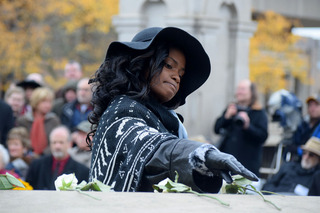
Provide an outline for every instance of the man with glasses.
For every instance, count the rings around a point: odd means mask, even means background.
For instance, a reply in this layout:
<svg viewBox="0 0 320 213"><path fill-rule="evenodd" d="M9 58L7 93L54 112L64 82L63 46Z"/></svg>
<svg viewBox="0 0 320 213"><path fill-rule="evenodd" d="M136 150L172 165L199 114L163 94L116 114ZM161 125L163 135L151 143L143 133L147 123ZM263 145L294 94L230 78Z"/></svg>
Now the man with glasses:
<svg viewBox="0 0 320 213"><path fill-rule="evenodd" d="M278 173L276 174L264 185L263 190L265 190L284 194L301 195L307 195L311 186L313 176L315 173L320 171L320 139L316 137L311 137L306 144L301 146L303 153L302 158L300 163L296 162L289 162L282 165Z"/></svg>

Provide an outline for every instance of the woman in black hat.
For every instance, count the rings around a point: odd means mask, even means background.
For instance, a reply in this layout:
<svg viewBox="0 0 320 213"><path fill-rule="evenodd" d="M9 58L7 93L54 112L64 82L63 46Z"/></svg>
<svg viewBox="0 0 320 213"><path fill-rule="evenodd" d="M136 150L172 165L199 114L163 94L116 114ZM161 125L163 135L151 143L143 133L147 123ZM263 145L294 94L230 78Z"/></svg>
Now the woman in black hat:
<svg viewBox="0 0 320 213"><path fill-rule="evenodd" d="M166 28L148 28L138 33L131 42L114 42L110 44L104 61L94 76L90 81L94 88L92 101L94 109L88 120L92 123L93 131L88 135L94 135L92 142L88 136L87 140L92 148L92 160L90 172L90 180L97 179L112 187L116 191L153 191L152 185L157 183L166 178L174 179L176 170L180 177L178 181L190 186L195 190L207 192L218 192L221 186L223 177L228 183L233 182L229 172L240 174L251 180L257 180L256 176L244 167L232 156L221 152L211 145L193 141L187 139L183 126L172 110L184 104L187 96L201 86L207 79L210 73L210 62L208 56L199 41L183 30L171 27Z"/></svg>

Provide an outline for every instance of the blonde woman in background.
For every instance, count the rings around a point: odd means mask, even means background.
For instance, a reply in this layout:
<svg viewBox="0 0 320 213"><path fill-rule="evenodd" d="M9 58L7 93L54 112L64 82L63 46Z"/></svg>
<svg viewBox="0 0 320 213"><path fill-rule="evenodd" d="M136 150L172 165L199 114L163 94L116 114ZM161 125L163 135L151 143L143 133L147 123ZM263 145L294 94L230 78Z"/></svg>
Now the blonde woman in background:
<svg viewBox="0 0 320 213"><path fill-rule="evenodd" d="M41 87L34 90L31 96L30 100L30 104L32 108L32 112L28 112L22 117L17 120L17 126L22 126L26 128L30 134L31 145L34 153L38 155L49 154L50 150L48 144L49 139L49 135L52 129L56 127L60 124L60 121L56 114L52 113L51 111L54 98L54 94L52 90L45 87Z"/></svg>

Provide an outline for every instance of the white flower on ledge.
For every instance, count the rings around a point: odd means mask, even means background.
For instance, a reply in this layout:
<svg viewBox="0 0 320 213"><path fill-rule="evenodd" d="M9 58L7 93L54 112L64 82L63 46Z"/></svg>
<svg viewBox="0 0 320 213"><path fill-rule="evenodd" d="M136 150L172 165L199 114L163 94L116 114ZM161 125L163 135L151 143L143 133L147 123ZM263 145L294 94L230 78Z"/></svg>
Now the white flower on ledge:
<svg viewBox="0 0 320 213"><path fill-rule="evenodd" d="M75 190L77 186L78 181L74 173L72 174L64 174L60 176L56 179L54 183L55 185L56 190L58 191L62 190L63 191L71 190Z"/></svg>

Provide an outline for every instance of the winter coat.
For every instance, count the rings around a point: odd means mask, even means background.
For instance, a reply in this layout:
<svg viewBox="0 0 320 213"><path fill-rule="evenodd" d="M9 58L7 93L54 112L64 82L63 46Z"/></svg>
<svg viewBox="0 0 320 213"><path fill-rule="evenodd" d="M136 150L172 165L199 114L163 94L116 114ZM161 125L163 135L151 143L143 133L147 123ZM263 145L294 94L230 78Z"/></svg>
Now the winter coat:
<svg viewBox="0 0 320 213"><path fill-rule="evenodd" d="M85 112L80 112L79 105L80 105L76 99L75 101L68 103L64 104L63 107L60 117L61 121L61 123L69 128L72 132L75 131L76 126L82 121L87 120L88 118L89 113L92 111L92 106L90 105Z"/></svg>
<svg viewBox="0 0 320 213"><path fill-rule="evenodd" d="M30 166L29 169L26 180L34 189L47 190L55 190L54 182L56 178L57 177L54 177L52 169L53 159L52 155L48 155L50 156L44 156L41 158L33 161ZM70 157L64 168L62 172L62 174L68 174L75 173L76 178L78 179L78 183L82 182L83 180L87 182L88 182L89 169L83 165L75 161Z"/></svg>
<svg viewBox="0 0 320 213"><path fill-rule="evenodd" d="M272 177L263 187L263 190L271 191L273 192L277 192L294 193L295 188L299 184L305 187L310 189L312 182L313 175L318 171L319 171L320 167L318 166L308 170L302 168L300 163L296 162L289 162L282 165L278 173L273 176Z"/></svg>
<svg viewBox="0 0 320 213"><path fill-rule="evenodd" d="M73 147L72 147L69 151L70 156L76 161L90 168L91 160L91 152L87 150L83 150L81 149L77 146Z"/></svg>
<svg viewBox="0 0 320 213"><path fill-rule="evenodd" d="M12 110L10 106L6 103L0 99L0 138L0 144L5 145L3 146L7 147L6 145L7 135L10 130L14 125L14 119Z"/></svg>
<svg viewBox="0 0 320 213"><path fill-rule="evenodd" d="M298 127L296 131L294 132L293 139L293 144L297 146L304 145L310 138L317 127L320 123L320 121L316 122L311 128L309 122L310 121L304 120Z"/></svg>
<svg viewBox="0 0 320 213"><path fill-rule="evenodd" d="M178 138L178 131L179 123L176 117L160 104L153 100L142 102L135 101L126 96L117 96L109 105L100 119L93 141L91 169L90 170L90 180L97 179L108 185L112 186L115 191L153 191L152 186L167 178L174 180L177 171L179 175L179 182L183 183L198 191L214 192L218 192L222 184L222 180L219 176L215 176L210 172L203 169L204 162L196 161L199 159L203 159L207 148L203 143ZM190 153L195 153L195 149L204 155L198 158L198 153L193 155Z"/></svg>
<svg viewBox="0 0 320 213"><path fill-rule="evenodd" d="M45 115L44 126L45 124L45 130L47 138L48 144L47 148L44 150L44 154L50 154L49 141L49 136L52 130L59 125L60 125L60 119L54 113L50 112ZM33 114L29 112L23 116L18 118L17 122L17 126L21 126L26 128L29 133L31 132L32 125L34 120Z"/></svg>
<svg viewBox="0 0 320 213"><path fill-rule="evenodd" d="M262 156L262 147L268 136L268 124L267 115L265 110L252 109L247 112L250 119L250 124L248 129L242 129L244 128L236 123L233 118L229 119L224 119L225 111L221 117L217 119L214 128L215 134L221 134L223 131L223 140L221 146L219 147L220 151L225 152L231 154L241 163L248 169L253 172L257 175L259 175L259 169L261 164Z"/></svg>
<svg viewBox="0 0 320 213"><path fill-rule="evenodd" d="M311 196L320 196L320 171L319 171L315 174L314 174L310 188L308 195Z"/></svg>

